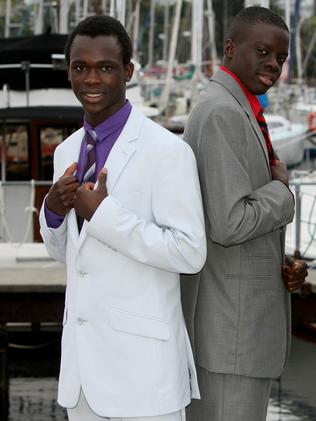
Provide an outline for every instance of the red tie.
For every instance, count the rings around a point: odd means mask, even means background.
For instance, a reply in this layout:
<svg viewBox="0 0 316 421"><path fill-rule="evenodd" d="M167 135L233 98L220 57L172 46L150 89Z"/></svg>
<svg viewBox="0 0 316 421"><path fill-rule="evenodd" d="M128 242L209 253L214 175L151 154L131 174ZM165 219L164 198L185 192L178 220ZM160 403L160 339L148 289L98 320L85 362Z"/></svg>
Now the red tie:
<svg viewBox="0 0 316 421"><path fill-rule="evenodd" d="M269 161L271 166L275 166L276 164L276 157L273 148L266 121L263 114L262 108L257 117L257 120L262 132L265 139L266 145L268 151Z"/></svg>

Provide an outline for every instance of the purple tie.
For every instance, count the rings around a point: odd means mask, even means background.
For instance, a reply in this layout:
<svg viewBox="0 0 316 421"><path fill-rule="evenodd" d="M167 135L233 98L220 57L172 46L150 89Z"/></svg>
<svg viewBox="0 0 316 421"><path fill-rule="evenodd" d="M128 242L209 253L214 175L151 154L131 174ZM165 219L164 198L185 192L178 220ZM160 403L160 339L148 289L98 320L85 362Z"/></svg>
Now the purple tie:
<svg viewBox="0 0 316 421"><path fill-rule="evenodd" d="M87 161L83 174L83 178L82 183L84 183L88 181L93 182L97 181L96 180L96 148L97 136L94 130L90 129L86 131L86 137L87 157Z"/></svg>
<svg viewBox="0 0 316 421"><path fill-rule="evenodd" d="M87 150L87 162L83 173L83 177L81 183L82 184L86 182L91 182L95 183L96 179L96 148L97 136L94 130L90 129L86 131L85 138ZM80 233L84 220L81 216L77 215L77 220L79 233Z"/></svg>

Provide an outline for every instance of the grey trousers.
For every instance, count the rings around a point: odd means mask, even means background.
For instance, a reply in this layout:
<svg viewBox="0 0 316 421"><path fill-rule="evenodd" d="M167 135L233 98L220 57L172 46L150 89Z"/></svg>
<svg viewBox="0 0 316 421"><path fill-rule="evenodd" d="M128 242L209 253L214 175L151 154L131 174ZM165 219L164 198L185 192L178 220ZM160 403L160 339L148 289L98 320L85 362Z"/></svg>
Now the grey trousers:
<svg viewBox="0 0 316 421"><path fill-rule="evenodd" d="M197 371L201 395L201 400L193 400L187 410L187 421L265 421L272 379L255 378L226 374L220 374L209 372L201 367L197 367Z"/></svg>

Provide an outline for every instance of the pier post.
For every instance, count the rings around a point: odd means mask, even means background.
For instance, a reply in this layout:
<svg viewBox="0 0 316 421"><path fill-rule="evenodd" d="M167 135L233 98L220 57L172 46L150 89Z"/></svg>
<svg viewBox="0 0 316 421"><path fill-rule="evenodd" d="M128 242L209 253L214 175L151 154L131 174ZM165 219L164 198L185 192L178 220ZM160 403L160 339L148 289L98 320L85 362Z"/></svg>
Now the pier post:
<svg viewBox="0 0 316 421"><path fill-rule="evenodd" d="M8 363L8 337L5 324L0 324L0 419L4 421L8 420L9 398L9 386Z"/></svg>
<svg viewBox="0 0 316 421"><path fill-rule="evenodd" d="M301 259L301 252L300 248L301 238L301 197L300 186L299 184L295 184L295 219L296 217L295 224L295 246L294 257L298 259Z"/></svg>

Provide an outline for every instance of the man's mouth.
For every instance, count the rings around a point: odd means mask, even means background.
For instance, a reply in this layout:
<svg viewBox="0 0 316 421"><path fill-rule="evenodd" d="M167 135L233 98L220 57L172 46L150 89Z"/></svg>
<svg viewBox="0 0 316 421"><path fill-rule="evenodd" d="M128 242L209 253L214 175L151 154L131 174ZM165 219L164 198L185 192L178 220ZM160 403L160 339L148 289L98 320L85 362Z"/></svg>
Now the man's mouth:
<svg viewBox="0 0 316 421"><path fill-rule="evenodd" d="M102 96L104 94L100 93L84 93L85 96L89 98L98 98Z"/></svg>
<svg viewBox="0 0 316 421"><path fill-rule="evenodd" d="M274 84L274 80L269 76L265 74L259 74L258 76L261 82L265 85L269 87L270 87Z"/></svg>
<svg viewBox="0 0 316 421"><path fill-rule="evenodd" d="M83 95L87 103L91 103L92 104L94 103L98 103L103 96L103 94L102 92L94 93L84 92Z"/></svg>

